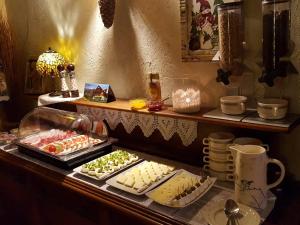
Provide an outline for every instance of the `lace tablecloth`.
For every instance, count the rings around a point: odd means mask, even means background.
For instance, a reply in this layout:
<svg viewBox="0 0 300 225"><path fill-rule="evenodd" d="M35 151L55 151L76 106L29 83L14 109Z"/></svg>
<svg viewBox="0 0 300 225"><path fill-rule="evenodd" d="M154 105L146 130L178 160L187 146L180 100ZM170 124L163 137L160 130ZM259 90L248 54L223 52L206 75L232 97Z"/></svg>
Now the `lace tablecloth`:
<svg viewBox="0 0 300 225"><path fill-rule="evenodd" d="M112 130L116 129L117 125L121 123L124 127L127 133L131 133L136 126L140 127L145 137L150 137L155 130L159 130L165 140L170 140L175 133L177 133L181 139L184 146L189 146L197 137L197 122L195 121L173 118L161 116L155 114L145 114L115 110L106 109L100 108L96 108L85 106L77 106L77 112L88 115L94 120L106 120L109 126Z"/></svg>

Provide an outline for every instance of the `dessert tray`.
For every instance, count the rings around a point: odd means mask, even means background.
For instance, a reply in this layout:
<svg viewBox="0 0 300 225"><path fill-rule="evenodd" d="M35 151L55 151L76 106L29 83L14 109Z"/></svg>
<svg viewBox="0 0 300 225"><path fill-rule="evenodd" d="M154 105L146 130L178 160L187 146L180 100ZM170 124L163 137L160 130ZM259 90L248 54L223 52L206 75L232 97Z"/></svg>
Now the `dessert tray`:
<svg viewBox="0 0 300 225"><path fill-rule="evenodd" d="M100 157L74 169L73 171L82 175L99 181L107 178L126 168L135 164L141 161L143 159L141 159L136 155L123 150L118 149L106 155Z"/></svg>
<svg viewBox="0 0 300 225"><path fill-rule="evenodd" d="M189 205L193 203L199 199L212 187L216 180L216 178L208 177L205 178L200 176L195 175L185 170L182 169L177 171L176 175L152 191L147 193L146 196L158 203L170 207L177 208L181 208Z"/></svg>
<svg viewBox="0 0 300 225"><path fill-rule="evenodd" d="M144 161L132 167L113 177L106 181L107 184L119 189L135 195L142 195L146 193L154 188L174 175L176 172L173 167L155 162L151 161Z"/></svg>

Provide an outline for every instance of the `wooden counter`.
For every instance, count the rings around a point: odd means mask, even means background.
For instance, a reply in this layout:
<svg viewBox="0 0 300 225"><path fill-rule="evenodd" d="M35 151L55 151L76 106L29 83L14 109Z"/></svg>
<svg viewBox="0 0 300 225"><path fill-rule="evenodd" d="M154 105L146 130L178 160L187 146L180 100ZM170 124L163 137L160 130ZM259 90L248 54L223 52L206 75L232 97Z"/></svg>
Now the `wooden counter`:
<svg viewBox="0 0 300 225"><path fill-rule="evenodd" d="M51 165L47 168L38 164L17 156L0 150L0 176L1 180L0 185L0 197L1 201L0 208L0 224L8 224L12 225L17 224L27 225L48 224L54 225L65 224L78 224L82 225L105 224L185 224L181 222L145 207L139 206L132 202L111 194L67 176L71 171L61 170ZM30 157L23 155L26 158Z"/></svg>
<svg viewBox="0 0 300 225"><path fill-rule="evenodd" d="M186 224L181 221L169 217L159 212L111 194L107 191L103 191L67 176L71 172L62 170L50 166L45 167L26 159L30 156L17 155L21 153L12 154L4 151L0 151L0 220L0 224L19 225L38 225L42 224L51 225L64 225L69 224L76 225L113 224L117 225L128 224ZM293 211L299 209L299 194L287 198L282 194L282 200L279 198L277 206L264 224L269 225L295 225L300 223L300 217L297 213L290 217L288 213ZM292 207L287 211L280 202L287 203Z"/></svg>

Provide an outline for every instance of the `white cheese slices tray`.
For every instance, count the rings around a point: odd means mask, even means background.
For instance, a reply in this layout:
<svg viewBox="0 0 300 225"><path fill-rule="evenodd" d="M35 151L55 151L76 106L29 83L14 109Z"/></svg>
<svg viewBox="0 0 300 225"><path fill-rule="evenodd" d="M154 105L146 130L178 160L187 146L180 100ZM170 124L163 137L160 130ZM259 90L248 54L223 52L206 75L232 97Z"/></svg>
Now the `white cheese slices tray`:
<svg viewBox="0 0 300 225"><path fill-rule="evenodd" d="M215 184L216 178L209 177L205 177L198 176L187 171L182 169L177 171L176 175L174 176L163 184L151 191L145 195L157 203L170 207L177 208L182 208L189 205L193 203L199 199Z"/></svg>
<svg viewBox="0 0 300 225"><path fill-rule="evenodd" d="M107 184L119 189L135 195L143 195L171 177L175 174L174 167L163 164L150 161L144 161L130 168L115 176L106 181Z"/></svg>
<svg viewBox="0 0 300 225"><path fill-rule="evenodd" d="M137 155L130 153L126 151L117 149L109 154L100 157L82 165L72 170L75 172L98 181L103 180L115 174L124 169L137 163L143 161Z"/></svg>

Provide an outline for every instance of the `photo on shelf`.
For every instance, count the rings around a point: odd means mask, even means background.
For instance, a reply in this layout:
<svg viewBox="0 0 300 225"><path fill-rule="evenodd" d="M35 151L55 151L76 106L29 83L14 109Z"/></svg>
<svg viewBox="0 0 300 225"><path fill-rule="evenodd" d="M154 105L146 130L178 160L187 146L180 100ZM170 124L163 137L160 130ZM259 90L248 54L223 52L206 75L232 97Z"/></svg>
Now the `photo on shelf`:
<svg viewBox="0 0 300 225"><path fill-rule="evenodd" d="M218 24L217 9L217 5L223 3L223 0L180 0L181 33L182 39L182 62L195 61L211 61L216 54L218 50Z"/></svg>
<svg viewBox="0 0 300 225"><path fill-rule="evenodd" d="M47 83L49 84L50 80L48 83L47 78L48 80L49 78L41 76L37 71L36 69L36 65L37 59L32 58L27 61L26 67L26 71L24 89L24 93L27 94L38 94L36 95L44 94L48 92L49 92Z"/></svg>
<svg viewBox="0 0 300 225"><path fill-rule="evenodd" d="M87 100L97 102L105 103L113 101L115 101L115 97L112 90L110 85L108 84L87 83L86 83L85 85L84 92L84 96Z"/></svg>

